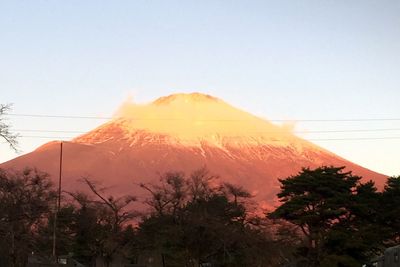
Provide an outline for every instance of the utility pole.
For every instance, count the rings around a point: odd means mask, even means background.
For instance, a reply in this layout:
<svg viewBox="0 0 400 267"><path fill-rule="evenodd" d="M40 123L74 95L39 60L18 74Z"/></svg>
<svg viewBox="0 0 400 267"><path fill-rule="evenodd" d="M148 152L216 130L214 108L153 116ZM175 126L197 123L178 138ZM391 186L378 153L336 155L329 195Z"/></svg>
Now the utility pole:
<svg viewBox="0 0 400 267"><path fill-rule="evenodd" d="M61 200L61 189L62 173L63 153L63 143L61 140L60 144L60 148L59 167L59 174L58 189L58 193L57 206L56 210L54 214L53 233L53 244L52 255L55 261L55 263L57 263L56 248L56 236L57 224L58 214L60 210Z"/></svg>

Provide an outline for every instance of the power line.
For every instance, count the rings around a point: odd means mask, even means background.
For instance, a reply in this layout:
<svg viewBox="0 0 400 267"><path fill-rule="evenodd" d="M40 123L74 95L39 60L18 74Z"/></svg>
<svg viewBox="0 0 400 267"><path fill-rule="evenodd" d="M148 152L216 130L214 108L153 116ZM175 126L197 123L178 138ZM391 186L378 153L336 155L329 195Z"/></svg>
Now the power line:
<svg viewBox="0 0 400 267"><path fill-rule="evenodd" d="M400 121L400 118L345 118L341 119L267 119L268 121L277 122L355 122L360 121L358 122L367 121ZM26 114L8 113L3 115L18 117L26 117L49 118L77 119L93 119L100 120L121 119L128 117L111 117L89 116L80 116L58 115L34 114ZM158 118L154 119L146 118L129 118L130 120L147 121L186 121L192 119L178 118ZM218 122L225 121L230 121L234 122L239 121L254 121L252 120L228 119L196 119L196 121L214 121ZM255 121L259 119L254 119Z"/></svg>
<svg viewBox="0 0 400 267"><path fill-rule="evenodd" d="M23 114L9 113L4 114L4 115L16 117L29 117L48 118L56 118L75 119L95 119L106 120L113 119L113 117L107 117L89 116L77 116L59 115L54 115L36 114Z"/></svg>
<svg viewBox="0 0 400 267"><path fill-rule="evenodd" d="M400 131L400 128L378 128L376 129L359 129L337 130L312 130L306 131L308 130L300 131L294 131L292 132L298 134L319 133L335 133L366 132L372 132L393 131ZM88 131L66 130L53 130L31 129L16 129L13 131L18 132L29 132L50 133L72 133L83 134L88 132ZM255 132L258 133L275 133L280 130L276 130L278 131L265 131ZM111 131L107 131L107 133L113 132ZM120 131L116 131L114 132L118 132Z"/></svg>
<svg viewBox="0 0 400 267"><path fill-rule="evenodd" d="M399 139L400 141L400 136L390 136L388 137L365 137L345 138L322 138L306 139L304 140L311 141L348 141L355 140L353 141L360 140L394 140ZM22 135L18 137L25 138L29 138L50 139L71 139L76 137L74 136L42 136L34 135L36 136ZM282 139L273 139L269 141L279 142L284 140Z"/></svg>
<svg viewBox="0 0 400 267"><path fill-rule="evenodd" d="M20 135L17 137L22 138L31 138L48 139L52 139L56 140L63 139L72 139L77 137L75 136L47 136L31 135Z"/></svg>
<svg viewBox="0 0 400 267"><path fill-rule="evenodd" d="M312 139L307 139L305 140L312 141L342 141L361 140L390 140L399 139L400 141L400 136L393 136L389 137L370 137L362 138L364 137L358 138L330 138Z"/></svg>
<svg viewBox="0 0 400 267"><path fill-rule="evenodd" d="M399 131L400 129L400 128L382 128L378 129L358 129L340 130L319 130L301 131L294 131L294 133L337 133L356 132L373 132L392 131Z"/></svg>
<svg viewBox="0 0 400 267"><path fill-rule="evenodd" d="M17 132L31 132L48 133L75 133L79 134L83 133L87 133L89 131L85 131L67 130L50 130L32 129L15 129L12 131Z"/></svg>

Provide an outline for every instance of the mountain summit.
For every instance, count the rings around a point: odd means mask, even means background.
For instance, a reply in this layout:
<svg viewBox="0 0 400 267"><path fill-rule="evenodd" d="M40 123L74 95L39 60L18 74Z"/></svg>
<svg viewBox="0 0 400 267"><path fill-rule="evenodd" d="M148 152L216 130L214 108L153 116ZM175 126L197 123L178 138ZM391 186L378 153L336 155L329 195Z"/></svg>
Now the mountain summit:
<svg viewBox="0 0 400 267"><path fill-rule="evenodd" d="M183 93L168 95L170 96L161 97L153 102L153 104L161 104L159 105L166 104L170 104L174 102L180 102L191 103L198 102L196 103L207 102L222 102L221 100L215 97L205 94L194 92L196 93L188 93L190 94Z"/></svg>
<svg viewBox="0 0 400 267"><path fill-rule="evenodd" d="M127 193L140 194L134 184L140 182L155 182L161 173L171 171L182 171L188 173L205 166L212 173L220 176L222 181L241 185L250 190L259 202L271 206L279 189L278 178L282 178L295 174L303 167L315 167L323 165L345 166L356 174L363 176L365 180L373 179L381 189L387 177L357 165L307 141L296 136L288 130L236 108L215 97L198 93L176 94L160 98L146 105L140 105L132 103L123 103L113 119L95 129L68 142L64 142L63 162L64 187L74 190L80 186L78 180L83 176L88 176L103 183L103 185L111 186L114 193L119 194ZM23 168L27 166L34 167L47 172L55 178L58 171L59 142L50 142L27 154L0 165L1 168Z"/></svg>
<svg viewBox="0 0 400 267"><path fill-rule="evenodd" d="M198 93L190 94L176 94L160 98L147 105L139 105L130 103L123 104L116 114L115 119L84 135L73 140L79 143L99 143L113 139L136 140L137 133L144 131L170 140L171 142L197 146L204 144L217 144L221 146L230 145L242 145L246 143L273 143L278 146L288 142L293 143L294 136L282 128L233 107L219 99L211 96Z"/></svg>

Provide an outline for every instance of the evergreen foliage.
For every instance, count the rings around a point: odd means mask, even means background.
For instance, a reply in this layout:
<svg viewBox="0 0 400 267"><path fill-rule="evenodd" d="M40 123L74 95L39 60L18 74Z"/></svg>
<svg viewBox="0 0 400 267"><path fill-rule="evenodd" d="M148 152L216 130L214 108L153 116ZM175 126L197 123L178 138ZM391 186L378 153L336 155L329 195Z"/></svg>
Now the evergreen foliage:
<svg viewBox="0 0 400 267"><path fill-rule="evenodd" d="M326 166L314 169L305 168L297 175L280 180L281 184L281 191L278 196L283 204L268 216L272 218L277 218L285 220L299 227L304 237L304 242L298 249L298 254L303 257L308 266L360 266L382 251L382 244L383 232L380 218L383 212L380 206L381 194L377 192L373 182L361 183L361 177L355 176L350 172L344 172L344 167L329 167Z"/></svg>

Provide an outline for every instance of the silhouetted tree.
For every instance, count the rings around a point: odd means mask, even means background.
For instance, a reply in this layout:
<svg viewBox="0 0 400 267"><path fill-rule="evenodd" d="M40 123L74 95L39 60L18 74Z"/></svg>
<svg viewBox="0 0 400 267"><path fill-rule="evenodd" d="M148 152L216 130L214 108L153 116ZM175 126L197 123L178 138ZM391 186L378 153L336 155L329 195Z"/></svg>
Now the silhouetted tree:
<svg viewBox="0 0 400 267"><path fill-rule="evenodd" d="M382 219L382 223L383 227L387 230L387 235L384 243L388 246L396 245L400 243L400 176L396 177L389 177L385 186L382 196L382 204L380 207Z"/></svg>
<svg viewBox="0 0 400 267"><path fill-rule="evenodd" d="M143 219L138 228L138 237L142 248L153 251L157 251L162 254L167 266L199 266L199 264L212 263L222 266L270 266L272 262L280 257L273 258L275 249L272 237L268 235L268 229L250 222L250 214L242 199L249 198L250 194L243 188L229 184L223 185L216 182L216 178L203 169L193 173L187 178L181 173L169 173L162 177L161 185L142 185L151 195L147 202L152 208L151 215Z"/></svg>
<svg viewBox="0 0 400 267"><path fill-rule="evenodd" d="M73 247L75 239L75 222L74 218L75 214L75 207L69 203L66 203L61 206L57 216L56 241L56 251L58 256L64 255L68 255L73 251ZM43 260L50 261L54 261L54 259L49 257L52 255L53 245L54 218L55 220L54 213L53 216L49 216L44 222L36 226L38 232L35 239L35 249L31 252L34 252L35 256Z"/></svg>
<svg viewBox="0 0 400 267"><path fill-rule="evenodd" d="M152 211L161 216L165 214L175 214L178 208L182 206L186 200L187 196L187 189L185 186L186 182L183 173L177 172L169 172L160 177L160 184L152 185L147 185L141 182L140 186L148 192L150 193L151 197L146 200L146 204L152 209Z"/></svg>
<svg viewBox="0 0 400 267"><path fill-rule="evenodd" d="M360 184L361 177L355 176L348 172L343 171L344 167L324 167L313 169L305 168L297 175L280 180L281 184L281 191L278 196L283 204L270 214L270 218L278 218L286 220L299 227L305 239L305 245L299 248L300 253L308 260L307 266L358 266L367 259L369 254L379 242L376 220L377 216L377 205L379 197L373 183Z"/></svg>
<svg viewBox="0 0 400 267"><path fill-rule="evenodd" d="M18 144L17 139L18 135L11 132L10 128L11 128L9 123L6 123L6 121L4 117L11 108L11 104L0 104L0 137L5 140L14 151L18 151L17 146Z"/></svg>
<svg viewBox="0 0 400 267"><path fill-rule="evenodd" d="M325 241L326 257L322 264L329 266L359 266L363 263L367 263L370 259L375 257L383 251L382 240L384 236L384 232L380 224L381 211L380 202L381 195L377 190L373 182L368 182L364 184L358 184L347 204L342 208L347 210L347 214L331 228Z"/></svg>
<svg viewBox="0 0 400 267"><path fill-rule="evenodd" d="M56 195L46 174L31 169L27 169L22 172L7 172L0 169L0 256L4 266L25 266L27 257L31 252L36 250L34 241L37 234L38 225L42 223L48 218L51 211L52 203L54 203Z"/></svg>
<svg viewBox="0 0 400 267"><path fill-rule="evenodd" d="M93 203L91 205L87 198L85 203L80 200L81 207L78 211L79 216L78 217L79 223L89 223L81 220L88 216L89 221L94 219L97 221L92 223L92 225L85 225L94 228L92 234L97 237L98 244L97 245L98 252L96 256L101 256L105 261L107 267L112 260L114 255L122 250L124 245L123 238L123 228L124 224L136 217L138 214L131 206L132 202L136 201L136 198L132 196L121 196L117 198L110 196L106 196L104 188L98 188L96 184L85 177L83 180L90 190L98 200L89 200ZM77 230L81 231L79 224ZM87 235L87 233L79 232L82 234Z"/></svg>

